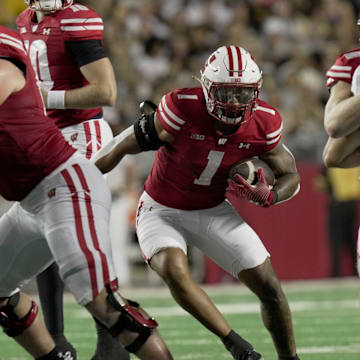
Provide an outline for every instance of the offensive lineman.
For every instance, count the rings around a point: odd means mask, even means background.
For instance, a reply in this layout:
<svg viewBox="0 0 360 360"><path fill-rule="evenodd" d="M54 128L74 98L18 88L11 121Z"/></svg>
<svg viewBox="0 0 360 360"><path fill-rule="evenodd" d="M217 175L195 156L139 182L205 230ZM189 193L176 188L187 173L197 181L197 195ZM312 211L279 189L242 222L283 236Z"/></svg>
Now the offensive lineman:
<svg viewBox="0 0 360 360"><path fill-rule="evenodd" d="M54 121L70 144L77 148L88 159L114 136L108 124L103 118L101 106L112 106L116 99L116 83L113 69L102 44L103 22L98 14L86 6L75 3L71 0L25 0L28 8L17 17L18 30L24 39L35 72L39 81L47 111L48 117ZM63 306L63 284L59 276L56 262L37 277L39 293L46 324L56 343L65 349L69 349L75 356L75 351L64 335ZM93 360L113 359L128 360L130 355L112 339L101 325L97 323L98 340L97 347Z"/></svg>
<svg viewBox="0 0 360 360"><path fill-rule="evenodd" d="M329 136L328 140L323 152L323 159L326 167L351 168L360 166L360 124L359 120L360 106L360 48L356 48L338 56L335 62L327 73L327 85L330 92L330 95L325 108L324 119L324 127ZM360 277L360 240L358 235L357 248L357 268ZM359 18L356 25L360 26L360 20Z"/></svg>
<svg viewBox="0 0 360 360"><path fill-rule="evenodd" d="M164 95L155 113L148 115L144 114L135 124L116 137L92 159L103 173L109 171L126 155L159 148L151 172L145 184L145 190L140 199L137 214L137 232L141 249L149 265L167 284L175 300L186 310L223 341L224 345L236 360L262 360L263 356L254 350L253 346L233 331L222 315L206 294L191 278L187 258L187 245L196 246L220 266L247 285L260 299L264 324L271 334L280 360L298 360L296 349L289 306L270 262L269 254L256 234L224 199L225 195L235 207L244 198L264 207L288 200L296 194L299 188L299 178L293 156L281 142L282 121L278 111L258 98L262 79L261 72L250 54L239 46L222 46L209 57L201 74L201 87L179 89ZM238 175L239 184L229 179L229 185L226 189L229 170L236 162L256 155L271 165L276 177L276 185L270 190L260 168L258 183L252 187Z"/></svg>
<svg viewBox="0 0 360 360"><path fill-rule="evenodd" d="M114 272L108 228L111 199L110 193L102 175L98 169L66 142L55 124L46 117L43 101L23 41L17 33L0 26L0 160L4 170L0 175L0 193L5 199L18 202L0 218L0 325L8 336L12 337L36 360L74 360L69 352L63 352L54 342L38 314L38 306L19 290L22 285L41 272L55 260L59 267L61 276L79 304L83 305L109 332L113 337L142 360L172 360L172 356L156 329L157 323L148 317L137 303L124 299L117 291L117 280Z"/></svg>

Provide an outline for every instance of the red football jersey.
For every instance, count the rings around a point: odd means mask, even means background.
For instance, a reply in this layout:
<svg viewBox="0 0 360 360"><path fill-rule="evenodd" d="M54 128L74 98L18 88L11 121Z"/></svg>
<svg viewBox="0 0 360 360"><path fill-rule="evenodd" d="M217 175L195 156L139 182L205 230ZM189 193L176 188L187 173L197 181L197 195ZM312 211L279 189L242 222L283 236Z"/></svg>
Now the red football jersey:
<svg viewBox="0 0 360 360"><path fill-rule="evenodd" d="M271 150L278 144L281 138L282 120L278 112L263 101L258 101L256 109L251 116L247 116L242 124L236 132L228 136L224 136L215 131L213 124L216 120L208 114L202 89L197 87L177 90L163 96L156 114L164 129L176 138L173 142L162 147L158 151L150 174L145 184L145 189L152 198L162 204L169 207L186 210L204 209L216 206L223 201L230 169L235 163Z"/></svg>
<svg viewBox="0 0 360 360"><path fill-rule="evenodd" d="M329 88L333 85L338 81L343 81L351 84L354 72L360 64L360 48L352 50L341 55L337 57L335 62L326 74L327 78L327 85Z"/></svg>
<svg viewBox="0 0 360 360"><path fill-rule="evenodd" d="M18 30L23 37L25 45L28 49L32 64L36 74L41 83L41 87L47 90L69 90L82 87L89 83L82 74L78 66L67 50L65 45L65 41L101 40L104 26L101 18L95 11L83 5L75 4L65 10L59 11L47 16L38 24L34 19L35 14L32 10L27 9L20 14L17 19L17 24ZM101 108L94 108L92 109L74 109L60 110L52 109L47 111L49 117L54 120L59 128L74 125L90 119L94 117L100 113Z"/></svg>
<svg viewBox="0 0 360 360"><path fill-rule="evenodd" d="M23 89L11 95L0 107L0 161L2 169L0 176L0 194L8 200L20 201L46 176L68 159L76 151L64 139L62 135L53 122L46 118L44 106L31 64L20 36L15 32L0 26L0 57L13 59L24 64L26 68L26 84Z"/></svg>

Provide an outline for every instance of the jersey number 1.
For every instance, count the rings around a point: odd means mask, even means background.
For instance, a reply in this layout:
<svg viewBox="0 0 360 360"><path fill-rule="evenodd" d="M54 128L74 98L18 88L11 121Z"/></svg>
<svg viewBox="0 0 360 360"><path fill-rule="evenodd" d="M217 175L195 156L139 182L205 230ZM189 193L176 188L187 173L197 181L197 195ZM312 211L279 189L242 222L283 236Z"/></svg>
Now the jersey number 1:
<svg viewBox="0 0 360 360"><path fill-rule="evenodd" d="M208 160L206 167L205 167L200 176L200 177L194 180L194 183L198 185L209 186L213 177L217 171L222 161L223 157L225 153L220 151L210 150L210 151L207 158Z"/></svg>

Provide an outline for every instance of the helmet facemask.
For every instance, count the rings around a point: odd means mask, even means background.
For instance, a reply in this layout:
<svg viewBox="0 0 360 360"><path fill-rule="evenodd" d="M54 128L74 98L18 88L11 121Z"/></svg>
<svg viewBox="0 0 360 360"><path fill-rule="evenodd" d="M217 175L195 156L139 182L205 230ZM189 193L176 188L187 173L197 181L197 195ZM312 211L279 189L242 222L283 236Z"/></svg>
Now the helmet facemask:
<svg viewBox="0 0 360 360"><path fill-rule="evenodd" d="M63 10L69 7L73 4L73 0L24 0L29 9L34 11L45 12L55 12L61 10Z"/></svg>
<svg viewBox="0 0 360 360"><path fill-rule="evenodd" d="M206 102L207 109L210 115L225 124L230 125L238 125L243 122L246 113L251 114L255 107L262 81L261 73L253 59L248 52L239 47L231 46L227 47L223 46L217 50L210 56L205 65L204 69L200 71L201 75L200 82L202 86Z"/></svg>

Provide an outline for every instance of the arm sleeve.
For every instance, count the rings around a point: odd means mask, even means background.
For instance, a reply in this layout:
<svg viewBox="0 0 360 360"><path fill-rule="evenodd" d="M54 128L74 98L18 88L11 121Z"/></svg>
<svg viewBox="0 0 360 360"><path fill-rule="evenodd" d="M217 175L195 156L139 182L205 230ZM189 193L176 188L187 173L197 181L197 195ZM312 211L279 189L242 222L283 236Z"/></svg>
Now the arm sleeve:
<svg viewBox="0 0 360 360"><path fill-rule="evenodd" d="M101 40L85 40L81 41L65 41L66 48L79 67L81 67L88 64L101 59L107 57L106 52L102 44Z"/></svg>

